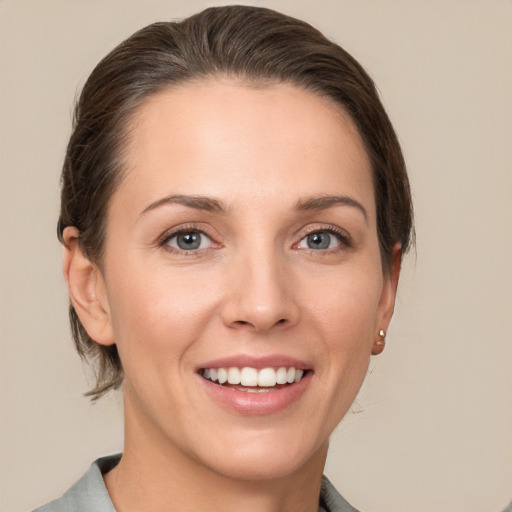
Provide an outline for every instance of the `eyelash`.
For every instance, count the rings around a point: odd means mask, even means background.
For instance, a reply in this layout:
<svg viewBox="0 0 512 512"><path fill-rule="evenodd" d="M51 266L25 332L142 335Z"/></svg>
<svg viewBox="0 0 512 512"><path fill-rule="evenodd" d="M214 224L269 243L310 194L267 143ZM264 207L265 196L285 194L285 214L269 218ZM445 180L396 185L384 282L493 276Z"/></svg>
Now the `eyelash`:
<svg viewBox="0 0 512 512"><path fill-rule="evenodd" d="M165 233L158 242L158 246L163 248L169 252L186 256L196 256L200 254L204 254L212 249L221 246L205 230L193 225L186 225L170 232ZM297 250L306 250L310 256L319 256L332 254L347 248L352 248L352 241L350 235L344 231L334 226L318 227L312 228L303 233L298 241L293 247ZM170 246L169 243L172 239L184 233L197 233L208 238L214 247L210 247L201 249L181 250L177 248ZM304 239L313 234L324 234L326 233L335 236L340 244L339 247L328 249L302 249L297 247Z"/></svg>

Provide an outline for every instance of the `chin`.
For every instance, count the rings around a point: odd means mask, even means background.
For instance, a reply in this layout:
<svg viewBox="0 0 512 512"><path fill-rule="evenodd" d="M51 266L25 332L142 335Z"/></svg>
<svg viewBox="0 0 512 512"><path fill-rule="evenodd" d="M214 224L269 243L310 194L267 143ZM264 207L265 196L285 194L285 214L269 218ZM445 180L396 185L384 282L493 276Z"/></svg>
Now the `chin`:
<svg viewBox="0 0 512 512"><path fill-rule="evenodd" d="M207 464L214 472L228 478L250 481L260 481L282 479L293 475L310 466L322 468L327 454L328 440L317 447L308 442L289 435L284 439L276 433L273 437L250 442L222 444L217 445L230 447L219 454L217 450L208 454L210 460Z"/></svg>

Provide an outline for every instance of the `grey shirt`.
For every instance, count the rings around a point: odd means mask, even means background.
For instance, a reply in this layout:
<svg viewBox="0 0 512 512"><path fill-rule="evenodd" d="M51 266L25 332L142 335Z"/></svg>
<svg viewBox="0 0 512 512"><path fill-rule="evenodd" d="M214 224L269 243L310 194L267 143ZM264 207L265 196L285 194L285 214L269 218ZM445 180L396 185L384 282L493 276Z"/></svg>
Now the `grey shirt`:
<svg viewBox="0 0 512 512"><path fill-rule="evenodd" d="M104 457L95 461L81 479L76 482L63 496L35 510L34 512L116 512L104 483L102 475L117 465L122 455ZM319 508L319 512L359 512L350 505L336 490L324 475L322 483Z"/></svg>

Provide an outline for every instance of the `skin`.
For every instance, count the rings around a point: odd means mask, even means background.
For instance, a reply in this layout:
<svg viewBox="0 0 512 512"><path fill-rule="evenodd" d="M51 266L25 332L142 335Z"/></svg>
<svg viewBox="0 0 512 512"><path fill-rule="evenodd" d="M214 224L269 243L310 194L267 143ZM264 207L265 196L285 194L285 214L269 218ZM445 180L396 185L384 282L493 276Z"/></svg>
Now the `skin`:
<svg viewBox="0 0 512 512"><path fill-rule="evenodd" d="M189 84L165 91L147 100L136 113L126 158L126 173L109 206L105 252L100 268L86 259L78 248L76 228L66 228L64 271L73 303L89 335L100 344L117 344L125 372L125 450L120 464L104 477L117 511L167 510L171 502L173 510L317 511L320 484L330 435L352 403L367 372L370 354L380 353L378 330L387 329L392 315L400 263L399 246L395 247L390 275L383 275L377 238L375 202L369 162L360 137L348 116L326 99L286 84L259 88L228 81ZM291 406L272 414L250 415L223 408L207 394L196 369L204 362L240 354L252 356L286 355L308 363L312 376L305 392ZM204 232L201 248L195 252L180 250L172 236L179 228ZM161 200L176 195L212 198L224 207L223 213ZM328 250L310 248L307 235L332 231ZM299 209L297 205L326 196L341 196L352 200Z"/></svg>

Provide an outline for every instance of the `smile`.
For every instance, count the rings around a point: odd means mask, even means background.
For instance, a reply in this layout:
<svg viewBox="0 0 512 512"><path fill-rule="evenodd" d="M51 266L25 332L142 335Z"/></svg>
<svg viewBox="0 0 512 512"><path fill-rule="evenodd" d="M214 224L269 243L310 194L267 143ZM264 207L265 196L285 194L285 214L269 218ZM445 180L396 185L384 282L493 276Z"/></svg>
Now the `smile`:
<svg viewBox="0 0 512 512"><path fill-rule="evenodd" d="M302 361L292 357L276 354L263 357L253 357L246 355L241 354L206 362L197 368L196 373L200 380L201 386L210 398L224 409L237 414L248 415L264 415L278 413L297 403L310 387L314 377L315 371L312 362Z"/></svg>
<svg viewBox="0 0 512 512"><path fill-rule="evenodd" d="M299 382L305 375L306 371L292 367L287 367L283 366L277 368L269 367L258 369L251 367L228 367L208 368L202 369L199 373L207 380L220 385L227 386L233 386L237 391L256 392L264 392L275 391L291 384Z"/></svg>

